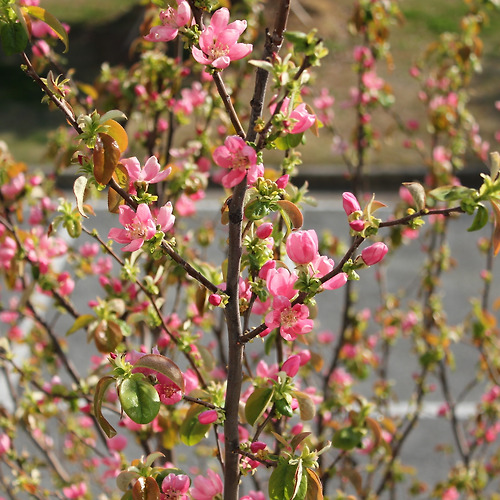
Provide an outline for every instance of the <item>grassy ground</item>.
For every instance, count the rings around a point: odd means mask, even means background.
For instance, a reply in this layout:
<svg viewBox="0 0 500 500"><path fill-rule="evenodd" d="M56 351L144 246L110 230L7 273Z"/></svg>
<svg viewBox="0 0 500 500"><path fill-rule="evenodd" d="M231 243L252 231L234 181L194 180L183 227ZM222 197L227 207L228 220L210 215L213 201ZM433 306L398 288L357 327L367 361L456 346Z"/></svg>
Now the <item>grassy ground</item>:
<svg viewBox="0 0 500 500"><path fill-rule="evenodd" d="M126 44L101 43L112 35L113 40L125 40L137 27L137 16L122 17L134 5L140 4L140 0L43 0L42 4L62 21L71 24L69 65L75 68L80 76L95 73L101 62L111 59L111 63L126 59ZM440 32L456 30L460 19L466 10L463 0L441 0L437 1L405 0L400 3L406 20L405 25L392 29L391 41L396 70L390 73L381 69L393 88L398 106L404 119L421 118L423 110L416 96L418 88L407 73L412 62ZM351 71L350 52L355 40L347 33L346 26L352 7L353 0L301 0L300 6L292 2L291 28L305 31L317 27L331 52L317 75L317 86L327 86L336 97L337 118L347 137L352 123L349 115L342 107L342 102L348 99L350 86L355 82ZM45 146L45 131L63 122L61 117L47 111L40 102L40 91L20 72L12 76L11 66L18 66L18 61L13 58L6 60L0 54L0 72L6 76L0 79L0 95L3 103L0 109L0 140L7 140L18 159L34 163L42 163ZM492 13L490 25L484 30L485 52L484 72L474 80L475 91L472 106L488 139L499 127L500 114L495 114L493 103L500 98L500 92L496 83L500 74L500 62L497 56L500 52L500 14ZM392 167L416 164L415 156L400 146L401 138L393 130L390 120L380 115L380 126L386 133L385 145L370 159L375 168L381 165ZM307 168L317 164L330 164L339 160L331 156L329 140L319 141L311 136L304 152Z"/></svg>

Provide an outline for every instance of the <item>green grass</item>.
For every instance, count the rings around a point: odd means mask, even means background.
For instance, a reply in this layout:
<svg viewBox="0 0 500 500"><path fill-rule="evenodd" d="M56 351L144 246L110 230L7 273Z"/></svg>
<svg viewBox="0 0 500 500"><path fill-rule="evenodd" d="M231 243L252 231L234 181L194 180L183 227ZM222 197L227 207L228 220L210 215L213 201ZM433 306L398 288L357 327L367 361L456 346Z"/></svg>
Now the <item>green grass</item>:
<svg viewBox="0 0 500 500"><path fill-rule="evenodd" d="M55 16L62 22L70 24L76 23L101 24L108 22L127 12L133 6L140 4L141 0L44 0L43 7Z"/></svg>

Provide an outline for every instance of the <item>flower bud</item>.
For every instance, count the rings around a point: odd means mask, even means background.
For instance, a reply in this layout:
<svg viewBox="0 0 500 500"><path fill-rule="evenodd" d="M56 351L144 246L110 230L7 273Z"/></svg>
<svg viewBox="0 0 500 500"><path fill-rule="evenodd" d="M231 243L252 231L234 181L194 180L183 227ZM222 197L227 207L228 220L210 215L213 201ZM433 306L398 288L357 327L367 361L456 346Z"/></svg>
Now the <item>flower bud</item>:
<svg viewBox="0 0 500 500"><path fill-rule="evenodd" d="M216 307L220 305L222 301L222 299L220 295L216 294L211 294L208 299L210 304Z"/></svg>
<svg viewBox="0 0 500 500"><path fill-rule="evenodd" d="M276 180L276 184L279 189L285 189L286 185L287 186L289 179L289 175L287 174L285 174Z"/></svg>
<svg viewBox="0 0 500 500"><path fill-rule="evenodd" d="M361 208L357 199L355 195L349 192L344 192L342 196L343 200L343 207L345 211L347 216L351 215L353 212L361 210Z"/></svg>
<svg viewBox="0 0 500 500"><path fill-rule="evenodd" d="M268 223L264 223L262 224L257 228L256 233L257 237L261 239L265 239L271 235L273 230L273 224L269 222Z"/></svg>
<svg viewBox="0 0 500 500"><path fill-rule="evenodd" d="M288 237L286 243L286 252L290 259L297 264L309 264L318 254L318 240L316 232L313 230L308 230L306 231L300 231L292 232Z"/></svg>
<svg viewBox="0 0 500 500"><path fill-rule="evenodd" d="M198 416L198 420L201 424L206 425L212 424L213 423L217 421L218 417L217 411L213 409L202 412Z"/></svg>
<svg viewBox="0 0 500 500"><path fill-rule="evenodd" d="M357 232L361 232L364 228L364 221L360 219L359 219L349 222L349 226L352 227L350 228Z"/></svg>
<svg viewBox="0 0 500 500"><path fill-rule="evenodd" d="M380 242L377 242L364 249L361 254L362 259L367 266L371 266L381 261L384 257L388 251L388 247L384 243Z"/></svg>
<svg viewBox="0 0 500 500"><path fill-rule="evenodd" d="M292 355L284 362L281 368L281 371L285 372L288 376L292 378L297 374L300 367L300 365L301 359L299 355Z"/></svg>

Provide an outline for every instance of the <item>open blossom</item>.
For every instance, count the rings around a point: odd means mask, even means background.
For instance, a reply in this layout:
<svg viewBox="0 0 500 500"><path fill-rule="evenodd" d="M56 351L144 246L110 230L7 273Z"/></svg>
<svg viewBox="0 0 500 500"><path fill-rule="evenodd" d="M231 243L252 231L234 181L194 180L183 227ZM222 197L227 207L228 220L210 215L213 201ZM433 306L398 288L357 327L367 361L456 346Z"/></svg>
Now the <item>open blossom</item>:
<svg viewBox="0 0 500 500"><path fill-rule="evenodd" d="M211 19L210 25L204 29L199 38L199 44L200 48L192 47L192 54L195 60L200 63L205 65L209 65L217 69L224 69L228 67L231 61L239 60L248 55L254 47L250 44L236 43L239 37L247 27L247 22L244 20L238 20L228 24L230 14L227 8L221 8L214 13Z"/></svg>
<svg viewBox="0 0 500 500"><path fill-rule="evenodd" d="M308 112L307 108L305 103L301 103L290 111L291 103L290 99L287 96L283 101L280 111L286 115L290 125L286 128L286 132L293 134L298 134L303 132L313 126L316 120L316 116ZM277 103L273 103L270 108L271 113L274 113Z"/></svg>
<svg viewBox="0 0 500 500"><path fill-rule="evenodd" d="M190 483L189 477L184 474L180 474L170 473L164 478L162 482L161 487L163 494L161 497L163 499L168 499L187 500L187 493L189 489Z"/></svg>
<svg viewBox="0 0 500 500"><path fill-rule="evenodd" d="M83 482L71 485L62 489L65 498L75 500L83 498L87 492L87 485Z"/></svg>
<svg viewBox="0 0 500 500"><path fill-rule="evenodd" d="M175 216L172 215L172 206L169 201L165 206L161 207L155 220L147 204L139 204L136 212L131 208L125 205L119 206L119 221L125 228L112 228L108 234L108 238L112 239L119 243L124 243L128 244L121 250L133 252L143 247L144 242L154 237L157 230L157 225L160 226L160 230L165 232L171 229L175 221Z"/></svg>
<svg viewBox="0 0 500 500"><path fill-rule="evenodd" d="M237 136L230 136L225 139L224 145L218 147L214 150L213 155L214 162L219 166L231 170L222 179L222 183L225 188L230 188L235 186L241 182L247 174L247 182L252 185L264 172L264 168L262 164L257 164L257 155L255 149L250 146L241 138Z"/></svg>
<svg viewBox="0 0 500 500"><path fill-rule="evenodd" d="M218 495L222 495L223 491L223 483L219 475L209 468L207 472L208 478L201 476L195 477L193 481L194 485L191 489L191 495L194 500L213 500Z"/></svg>
<svg viewBox="0 0 500 500"><path fill-rule="evenodd" d="M272 306L273 310L266 315L265 319L265 323L268 328L272 329L280 327L280 333L283 338L290 341L295 340L297 335L307 333L311 331L313 327L313 321L309 319L309 309L303 304L296 304L292 306L290 300L283 296L276 296L273 301Z"/></svg>
<svg viewBox="0 0 500 500"><path fill-rule="evenodd" d="M131 187L137 182L143 182L149 184L157 183L162 181L172 172L170 167L161 171L161 167L156 157L152 155L146 162L142 168L139 161L136 157L122 159L121 162L125 167L128 173Z"/></svg>
<svg viewBox="0 0 500 500"><path fill-rule="evenodd" d="M17 250L17 245L14 239L8 236L4 240L4 241L0 243L0 269L10 269L11 265L11 262L15 255Z"/></svg>
<svg viewBox="0 0 500 500"><path fill-rule="evenodd" d="M191 19L191 10L187 1L184 0L179 2L176 10L170 6L165 10L160 12L160 20L162 24L151 28L149 34L144 37L145 40L153 42L167 42L176 38L178 34L178 30L189 23Z"/></svg>

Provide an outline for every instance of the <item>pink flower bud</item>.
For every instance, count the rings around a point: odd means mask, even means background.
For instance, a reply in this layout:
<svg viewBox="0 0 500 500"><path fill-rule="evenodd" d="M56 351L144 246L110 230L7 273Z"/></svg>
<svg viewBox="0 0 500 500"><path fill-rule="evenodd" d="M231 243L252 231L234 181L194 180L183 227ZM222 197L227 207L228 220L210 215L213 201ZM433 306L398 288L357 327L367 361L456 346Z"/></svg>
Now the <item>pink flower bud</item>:
<svg viewBox="0 0 500 500"><path fill-rule="evenodd" d="M357 199L354 194L353 194L349 192L344 192L342 196L343 200L343 207L348 217L351 214L356 211L361 210L361 208Z"/></svg>
<svg viewBox="0 0 500 500"><path fill-rule="evenodd" d="M270 236L273 230L273 224L269 222L268 223L264 223L259 226L256 231L256 233L257 237L261 239L265 239Z"/></svg>
<svg viewBox="0 0 500 500"><path fill-rule="evenodd" d="M371 266L381 261L384 257L388 251L388 247L384 243L380 242L377 242L364 249L361 254L362 259L367 266Z"/></svg>
<svg viewBox="0 0 500 500"><path fill-rule="evenodd" d="M256 442L252 442L250 446L251 452L255 454L256 453L261 450L263 450L267 447L266 443L259 441L254 441Z"/></svg>
<svg viewBox="0 0 500 500"><path fill-rule="evenodd" d="M284 362L281 368L281 371L284 371L288 376L292 378L297 374L300 367L300 365L301 359L299 355L292 355Z"/></svg>
<svg viewBox="0 0 500 500"><path fill-rule="evenodd" d="M300 231L292 232L288 237L286 243L286 252L290 259L297 264L309 264L318 254L318 240L316 232L313 230L308 230L306 231Z"/></svg>
<svg viewBox="0 0 500 500"><path fill-rule="evenodd" d="M213 409L202 412L198 415L198 419L200 423L204 425L208 425L213 423L217 421L218 417L217 411Z"/></svg>
<svg viewBox="0 0 500 500"><path fill-rule="evenodd" d="M279 189L285 189L286 185L287 186L289 180L289 176L290 175L286 174L277 179L276 184Z"/></svg>
<svg viewBox="0 0 500 500"><path fill-rule="evenodd" d="M360 219L356 219L358 220L351 221L349 224L349 225L354 231L361 232L364 228L364 221Z"/></svg>
<svg viewBox="0 0 500 500"><path fill-rule="evenodd" d="M211 294L208 299L210 304L216 307L219 306L222 301L222 299L220 295L216 294Z"/></svg>
<svg viewBox="0 0 500 500"><path fill-rule="evenodd" d="M11 441L8 435L4 433L0 435L0 455L2 455L10 450L11 446Z"/></svg>

